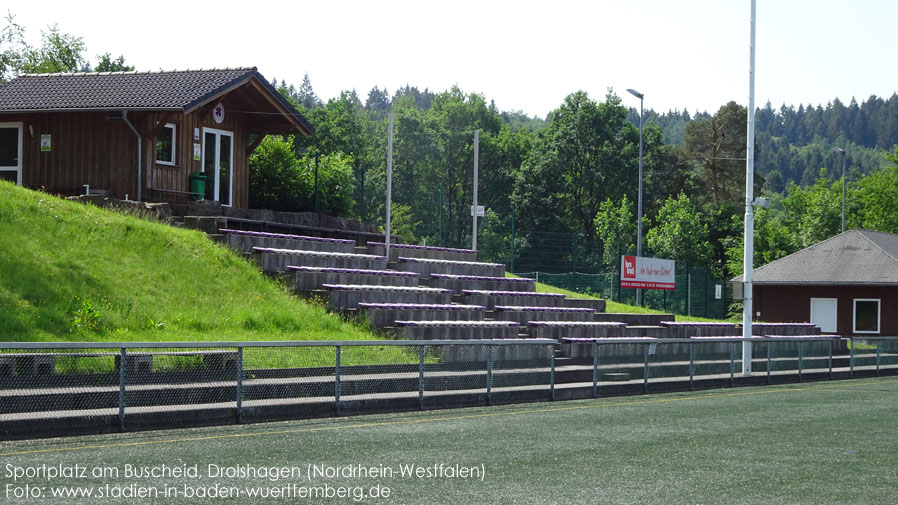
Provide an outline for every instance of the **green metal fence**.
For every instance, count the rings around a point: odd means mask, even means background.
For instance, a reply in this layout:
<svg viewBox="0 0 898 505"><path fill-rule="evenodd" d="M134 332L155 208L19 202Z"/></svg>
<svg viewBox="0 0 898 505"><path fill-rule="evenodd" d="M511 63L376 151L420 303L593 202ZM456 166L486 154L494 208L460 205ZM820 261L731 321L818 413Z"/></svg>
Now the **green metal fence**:
<svg viewBox="0 0 898 505"><path fill-rule="evenodd" d="M644 305L651 308L679 314L716 319L724 319L732 296L726 288L726 280L713 278L706 268L686 267L683 272L675 276L675 290L643 290ZM615 272L593 274L574 272L567 273L523 272L515 275L527 277L552 286L581 293L592 294L605 299L635 305L636 289L621 288L619 273Z"/></svg>

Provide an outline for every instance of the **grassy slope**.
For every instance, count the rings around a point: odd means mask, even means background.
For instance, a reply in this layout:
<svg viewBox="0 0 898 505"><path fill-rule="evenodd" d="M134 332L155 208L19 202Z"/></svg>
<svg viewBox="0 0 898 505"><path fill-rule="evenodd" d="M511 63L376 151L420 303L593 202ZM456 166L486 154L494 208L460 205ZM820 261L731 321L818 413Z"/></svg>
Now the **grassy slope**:
<svg viewBox="0 0 898 505"><path fill-rule="evenodd" d="M48 196L0 181L0 341L80 341L209 340L370 339L370 334L325 312L323 308L295 299L279 284L259 274L255 267L231 251L214 244L202 233L179 229Z"/></svg>

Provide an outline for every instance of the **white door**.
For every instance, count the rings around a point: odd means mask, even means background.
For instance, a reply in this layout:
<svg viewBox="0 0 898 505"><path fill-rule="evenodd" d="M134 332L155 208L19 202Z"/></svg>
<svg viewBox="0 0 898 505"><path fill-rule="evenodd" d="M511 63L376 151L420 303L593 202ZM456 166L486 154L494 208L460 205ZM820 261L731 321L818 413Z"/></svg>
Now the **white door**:
<svg viewBox="0 0 898 505"><path fill-rule="evenodd" d="M233 132L208 128L203 128L203 142L202 167L207 177L206 188L206 198L217 201L226 206L232 205L233 183Z"/></svg>
<svg viewBox="0 0 898 505"><path fill-rule="evenodd" d="M822 332L829 333L836 333L837 329L837 298L810 298L810 322L820 328Z"/></svg>
<svg viewBox="0 0 898 505"><path fill-rule="evenodd" d="M15 183L20 186L22 185L22 123L0 123L0 180L7 180Z"/></svg>

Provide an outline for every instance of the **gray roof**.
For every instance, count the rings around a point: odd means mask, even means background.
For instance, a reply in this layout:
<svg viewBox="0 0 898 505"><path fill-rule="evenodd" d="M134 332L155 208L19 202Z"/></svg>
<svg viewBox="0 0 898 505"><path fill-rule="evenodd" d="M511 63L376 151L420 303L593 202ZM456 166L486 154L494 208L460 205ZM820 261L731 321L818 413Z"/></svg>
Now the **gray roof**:
<svg viewBox="0 0 898 505"><path fill-rule="evenodd" d="M32 74L20 76L0 86L0 113L136 109L181 111L188 113L255 78L281 105L291 117L311 132L312 128L296 109L280 95L254 67L245 68L177 71Z"/></svg>
<svg viewBox="0 0 898 505"><path fill-rule="evenodd" d="M898 235L861 229L852 229L758 268L753 271L753 284L770 285L780 284L793 285L898 285ZM739 275L734 281L741 282L743 277Z"/></svg>

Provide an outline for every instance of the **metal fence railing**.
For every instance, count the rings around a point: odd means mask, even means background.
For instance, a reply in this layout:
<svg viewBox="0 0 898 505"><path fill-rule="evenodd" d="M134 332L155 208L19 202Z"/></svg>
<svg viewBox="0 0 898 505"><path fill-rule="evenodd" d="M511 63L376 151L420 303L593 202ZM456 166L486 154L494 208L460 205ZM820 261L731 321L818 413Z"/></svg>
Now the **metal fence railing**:
<svg viewBox="0 0 898 505"><path fill-rule="evenodd" d="M0 343L0 439L298 418L556 399L556 391L563 390L565 399L659 391L862 377L898 373L898 337L777 336L752 338L752 377L742 377L742 337L548 339L311 342L95 343ZM558 344L567 360L557 369L555 355Z"/></svg>
<svg viewBox="0 0 898 505"><path fill-rule="evenodd" d="M419 341L133 343L0 343L0 438L43 434L49 432L120 431L161 427L178 422L185 424L239 423L257 420L311 417L363 412L493 403L511 390L526 390L533 398L552 399L555 339L507 340Z"/></svg>

